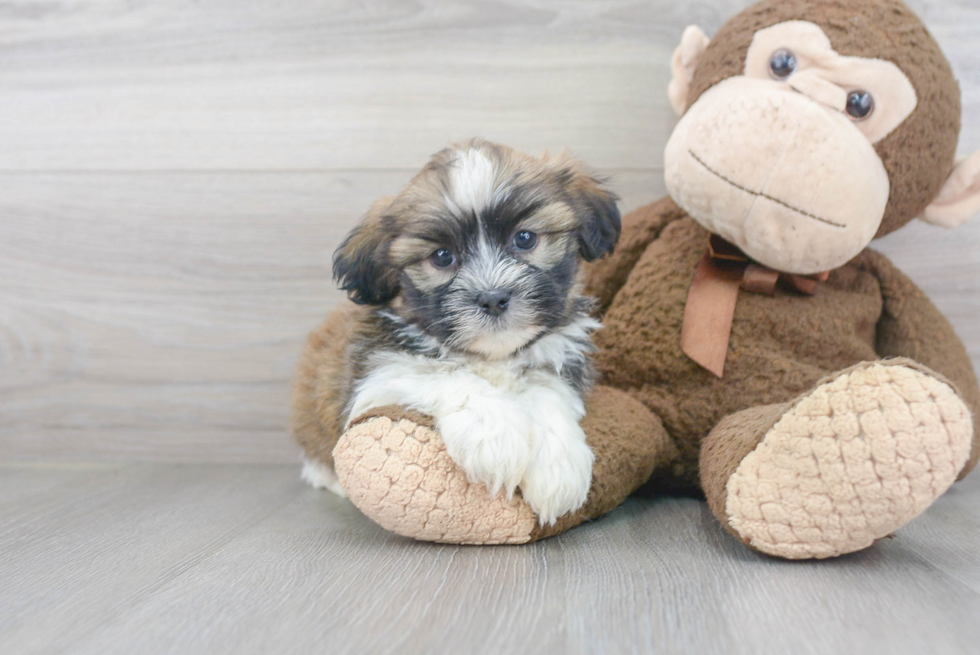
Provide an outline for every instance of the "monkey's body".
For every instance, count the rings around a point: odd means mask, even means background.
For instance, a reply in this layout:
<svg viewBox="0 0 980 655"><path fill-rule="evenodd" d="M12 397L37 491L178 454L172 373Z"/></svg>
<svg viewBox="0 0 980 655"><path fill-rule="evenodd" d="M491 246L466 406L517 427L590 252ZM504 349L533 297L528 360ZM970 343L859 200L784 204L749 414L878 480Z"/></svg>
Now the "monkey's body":
<svg viewBox="0 0 980 655"><path fill-rule="evenodd" d="M739 291L723 378L695 364L681 349L681 326L694 272L711 236L668 198L630 213L624 220L622 249L593 268L589 286L605 311L604 328L597 337L597 363L604 384L624 390L658 416L677 455L653 472L649 487L703 489L716 516L731 532L754 548L785 557L826 557L858 549L890 533L922 511L958 475L963 477L977 464L980 447L970 414L980 410L980 390L966 350L945 318L913 283L883 256L869 248L830 275L811 296L778 286L774 295ZM799 416L798 409L846 378L850 387L831 400L825 416ZM934 438L926 435L937 427L920 417L943 415ZM853 430L837 429L840 424L861 425ZM731 499L739 484L742 502ZM930 487L918 499L915 487ZM754 452L762 467L747 457Z"/></svg>
<svg viewBox="0 0 980 655"><path fill-rule="evenodd" d="M946 320L914 284L879 253L869 249L833 272L811 297L780 285L773 296L741 290L737 301L723 378L716 376L692 361L680 348L680 330L693 274L706 248L710 234L690 218L669 197L627 215L620 249L611 257L594 265L588 289L601 300L604 328L597 335L596 361L604 384L626 391L658 416L681 453L671 468L660 473L683 485L699 488L698 465L701 443L724 417L751 407L785 403L811 390L819 381L852 366L886 357L909 357L952 380L974 413L980 410L980 394L966 351ZM892 323L897 322L911 339L895 339ZM931 343L944 344L937 353ZM929 335L926 343L917 335Z"/></svg>

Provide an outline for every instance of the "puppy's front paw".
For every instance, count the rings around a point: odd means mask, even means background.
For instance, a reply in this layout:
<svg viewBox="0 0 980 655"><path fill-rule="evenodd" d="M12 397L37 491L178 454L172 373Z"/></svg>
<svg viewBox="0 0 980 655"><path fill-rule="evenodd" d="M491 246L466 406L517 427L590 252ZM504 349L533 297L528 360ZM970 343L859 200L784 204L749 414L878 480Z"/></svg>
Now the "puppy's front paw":
<svg viewBox="0 0 980 655"><path fill-rule="evenodd" d="M559 434L547 429L539 436L535 454L526 471L521 486L522 496L537 516L541 525L553 525L558 517L580 508L586 501L591 484L594 455L585 442L585 437L578 425L568 427L569 434Z"/></svg>
<svg viewBox="0 0 980 655"><path fill-rule="evenodd" d="M483 406L469 406L441 417L436 422L451 459L464 470L471 481L483 483L494 496L502 488L511 497L524 476L530 453L527 419L515 408L503 407L489 403Z"/></svg>

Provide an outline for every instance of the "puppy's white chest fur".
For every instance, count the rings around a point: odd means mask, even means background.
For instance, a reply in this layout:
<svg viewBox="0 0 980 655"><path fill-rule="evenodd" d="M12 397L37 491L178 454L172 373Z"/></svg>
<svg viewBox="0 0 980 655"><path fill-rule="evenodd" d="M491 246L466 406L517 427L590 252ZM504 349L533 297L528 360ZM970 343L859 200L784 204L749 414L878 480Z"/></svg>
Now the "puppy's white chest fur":
<svg viewBox="0 0 980 655"><path fill-rule="evenodd" d="M373 354L369 363L370 372L357 384L348 416L351 420L372 408L392 404L407 406L433 416L451 458L475 481L484 483L494 494L503 488L510 496L519 485L523 497L544 524L551 524L560 516L584 505L590 485L594 457L578 424L585 412L581 395L560 377L562 368L573 362L581 363L587 356L588 342L582 339L599 326L592 318L582 317L568 326L542 338L510 358L494 360L447 353L435 358L408 352L390 351Z"/></svg>

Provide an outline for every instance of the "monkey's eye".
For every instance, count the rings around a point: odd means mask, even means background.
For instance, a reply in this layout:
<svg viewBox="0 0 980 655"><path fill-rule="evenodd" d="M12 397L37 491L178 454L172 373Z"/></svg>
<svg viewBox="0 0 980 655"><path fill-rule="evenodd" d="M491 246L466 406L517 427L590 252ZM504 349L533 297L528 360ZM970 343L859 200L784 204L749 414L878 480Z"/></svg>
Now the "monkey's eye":
<svg viewBox="0 0 980 655"><path fill-rule="evenodd" d="M514 238L514 244L517 249L526 251L534 248L537 243L537 236L534 232L526 231L521 231L516 234Z"/></svg>
<svg viewBox="0 0 980 655"><path fill-rule="evenodd" d="M430 258L431 263L437 268L446 268L454 264L456 260L455 256L451 250L442 248L433 253Z"/></svg>
<svg viewBox="0 0 980 655"><path fill-rule="evenodd" d="M850 117L856 121L864 120L870 116L874 110L874 100L871 94L862 90L850 92L847 97L846 104L846 112Z"/></svg>
<svg viewBox="0 0 980 655"><path fill-rule="evenodd" d="M787 49L780 49L773 54L770 61L770 72L773 77L779 80L785 80L795 73L798 67L798 61L794 53Z"/></svg>

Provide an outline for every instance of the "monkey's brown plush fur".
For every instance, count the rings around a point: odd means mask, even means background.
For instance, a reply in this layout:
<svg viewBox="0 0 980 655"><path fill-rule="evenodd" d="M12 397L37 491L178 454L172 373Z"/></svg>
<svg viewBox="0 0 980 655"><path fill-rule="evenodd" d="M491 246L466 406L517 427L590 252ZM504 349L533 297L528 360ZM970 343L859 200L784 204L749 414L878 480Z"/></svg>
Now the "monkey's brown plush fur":
<svg viewBox="0 0 980 655"><path fill-rule="evenodd" d="M980 409L980 389L966 350L946 320L920 290L885 257L869 248L832 272L811 297L779 285L774 295L739 292L722 378L701 367L682 351L680 335L689 291L710 234L670 197L629 213L615 254L590 268L587 287L599 300L605 328L598 333L596 361L603 384L592 395L584 428L597 459L587 505L544 529L529 519L519 497L508 503L479 493L438 449L438 438L426 418L387 407L356 419L343 438L323 423L333 409L318 406L318 385L329 384L329 364L343 319L334 319L312 338L301 367L294 400L293 428L308 454L330 463L329 450L337 457L337 475L348 496L370 517L401 534L432 540L474 543L522 543L555 534L610 510L638 488L701 490L721 524L747 545L773 555L790 558L830 557L866 547L925 510L953 481L975 468L980 454L973 418ZM960 116L959 92L948 63L918 18L897 0L764 0L728 21L701 54L690 80L687 108L717 83L742 73L749 46L758 30L796 19L820 25L839 55L882 59L898 65L916 89L919 104L900 126L874 145L892 184L878 236L894 231L925 211L941 192L953 168Z"/></svg>

